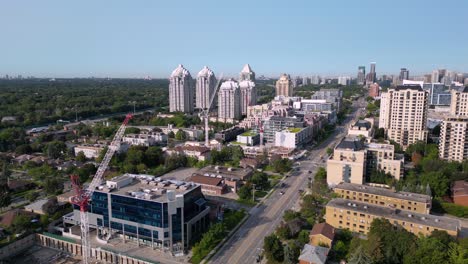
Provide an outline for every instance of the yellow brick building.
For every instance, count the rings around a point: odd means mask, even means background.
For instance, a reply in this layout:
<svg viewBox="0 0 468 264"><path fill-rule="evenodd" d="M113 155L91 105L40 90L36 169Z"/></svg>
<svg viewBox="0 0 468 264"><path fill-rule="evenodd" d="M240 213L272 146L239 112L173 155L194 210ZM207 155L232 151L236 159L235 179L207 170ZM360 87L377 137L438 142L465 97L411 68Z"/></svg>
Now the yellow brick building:
<svg viewBox="0 0 468 264"><path fill-rule="evenodd" d="M350 183L340 183L334 188L334 192L343 198L346 199L357 201L403 210L424 214L429 214L431 209L432 200L430 196L422 194L403 192L397 192L393 190L365 185L354 184Z"/></svg>
<svg viewBox="0 0 468 264"><path fill-rule="evenodd" d="M326 223L336 228L344 229L348 229L353 232L358 232L364 234L368 234L373 219L382 218L389 220L396 228L403 228L412 233L417 234L430 235L432 231L437 230L445 231L450 235L456 237L460 229L460 225L459 221L445 217L426 214L422 214L411 211L406 211L398 209L365 203L338 198L330 201L326 207Z"/></svg>

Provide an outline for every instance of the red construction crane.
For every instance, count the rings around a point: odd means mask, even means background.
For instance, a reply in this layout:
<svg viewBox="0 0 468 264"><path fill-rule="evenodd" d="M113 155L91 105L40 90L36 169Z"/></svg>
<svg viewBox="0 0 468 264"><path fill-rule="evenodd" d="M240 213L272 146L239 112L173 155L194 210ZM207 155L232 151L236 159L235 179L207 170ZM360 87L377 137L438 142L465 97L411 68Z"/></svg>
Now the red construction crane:
<svg viewBox="0 0 468 264"><path fill-rule="evenodd" d="M73 187L76 193L77 194L70 199L72 203L80 207L80 217L81 237L83 261L84 264L88 264L90 256L89 226L88 216L87 213L89 201L92 197L94 190L103 182L103 174L107 169L110 161L115 152L120 148L120 143L125 132L126 127L129 121L134 116L131 114L127 114L122 124L119 128L107 150L104 157L99 166L96 173L88 187L85 189L81 188L79 177L76 175L71 175L71 179Z"/></svg>

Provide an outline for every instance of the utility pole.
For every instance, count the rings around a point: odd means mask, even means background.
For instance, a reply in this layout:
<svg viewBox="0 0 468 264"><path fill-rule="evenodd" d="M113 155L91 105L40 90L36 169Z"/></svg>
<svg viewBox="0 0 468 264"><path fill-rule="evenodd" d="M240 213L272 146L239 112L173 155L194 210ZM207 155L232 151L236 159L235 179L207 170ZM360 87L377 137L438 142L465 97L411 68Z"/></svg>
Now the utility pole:
<svg viewBox="0 0 468 264"><path fill-rule="evenodd" d="M253 191L252 189L253 195L253 201L255 204L255 184L251 184L253 185Z"/></svg>

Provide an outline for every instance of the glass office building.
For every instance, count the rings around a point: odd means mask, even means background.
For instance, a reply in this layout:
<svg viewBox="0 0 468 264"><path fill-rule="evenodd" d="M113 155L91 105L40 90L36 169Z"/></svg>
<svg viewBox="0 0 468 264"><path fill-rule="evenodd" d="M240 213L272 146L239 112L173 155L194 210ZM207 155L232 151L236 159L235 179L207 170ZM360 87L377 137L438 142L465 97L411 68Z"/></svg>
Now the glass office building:
<svg viewBox="0 0 468 264"><path fill-rule="evenodd" d="M429 91L429 105L450 105L451 99L451 94L448 88L448 87L443 84L439 83L427 83L423 84L424 91L425 90Z"/></svg>
<svg viewBox="0 0 468 264"><path fill-rule="evenodd" d="M164 248L176 253L185 251L209 226L209 210L201 190L201 186L193 183L174 181L164 181L150 175L132 175L126 174L108 181L94 192L88 214L90 228L96 229L101 239L120 237L125 240L132 240L141 245L145 245L155 248ZM74 220L79 219L79 208L74 209Z"/></svg>

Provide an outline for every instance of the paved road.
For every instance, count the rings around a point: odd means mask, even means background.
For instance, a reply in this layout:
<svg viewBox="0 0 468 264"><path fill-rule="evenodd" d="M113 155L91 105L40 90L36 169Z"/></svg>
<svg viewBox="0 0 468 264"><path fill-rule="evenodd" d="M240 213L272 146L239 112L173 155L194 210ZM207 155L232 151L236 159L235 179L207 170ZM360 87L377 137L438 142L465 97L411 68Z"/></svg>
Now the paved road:
<svg viewBox="0 0 468 264"><path fill-rule="evenodd" d="M321 157L326 155L326 148L333 147L345 136L346 129L351 122L355 119L358 113L362 113L361 109L366 103L362 100L353 104L354 111L345 121L343 126L339 126L329 138L311 151L308 157L304 160L300 161L300 174L298 175L289 177L284 180L285 187L280 189L284 191L284 195L280 195L280 190L275 190L269 198L264 201L264 203L251 209L249 218L239 229L221 248L210 260L211 263L218 264L256 263L256 258L263 246L264 237L273 232L277 225L281 222L283 213L285 210L293 208L298 202L300 197L299 190L307 187L308 177L314 175L319 167L326 165L321 161Z"/></svg>

